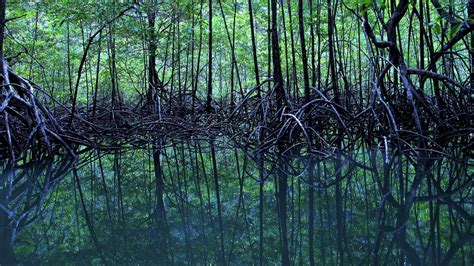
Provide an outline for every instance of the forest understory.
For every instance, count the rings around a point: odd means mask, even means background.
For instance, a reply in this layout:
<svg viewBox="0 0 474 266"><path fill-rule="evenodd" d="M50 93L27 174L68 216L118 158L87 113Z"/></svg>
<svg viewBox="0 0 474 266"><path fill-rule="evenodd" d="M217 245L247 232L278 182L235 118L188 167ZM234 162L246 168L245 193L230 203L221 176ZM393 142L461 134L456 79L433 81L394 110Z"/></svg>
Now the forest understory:
<svg viewBox="0 0 474 266"><path fill-rule="evenodd" d="M384 13L375 5L378 26L383 27L379 34L387 37L376 37L369 21L368 12L370 5L358 4L359 13L343 3L339 8L346 8L356 21L360 51L346 51L333 42L342 42L344 37L335 34L335 15L327 17L328 43L321 39L321 25L317 25L318 38L314 37L315 25L310 23L311 40L308 50L296 51L295 43L288 47L287 33L281 34L277 9L268 18L269 31L268 61L267 78L260 81L256 54L254 58L255 81L252 87L243 89L234 47L236 41L230 43L231 53L231 93L212 98L212 64L189 68L208 67L207 84L207 98L203 99L196 95L200 75L190 75L186 65L185 82L176 81L173 74L165 85L159 77L154 62L147 65L148 89L138 98L127 100L112 88L112 98L97 96L97 87L92 100L85 105L78 102L77 97L90 46L104 29L120 17L141 7L139 3L130 5L89 37L72 91L71 102L60 102L42 87L14 72L7 62L22 54L2 59L4 81L2 107L2 158L21 158L22 152L32 148L74 154L79 146L107 149L138 148L163 142L163 139L208 137L223 134L243 146L257 147L266 151L278 146L287 152L307 153L338 149L351 149L359 141L372 145L399 146L406 150L424 150L435 155L449 154L446 148L461 148L467 156L472 156L472 72L472 51L464 55L452 49L471 40L472 22L458 20L441 8L437 10L445 20L446 26L452 24L449 38L442 35L447 41L435 50L432 30L420 27L419 47L407 47L420 54L415 67L408 67L401 45L399 24L405 16L410 16L409 30L414 31L413 16L423 23L423 16L418 13L426 3L415 4L408 15L409 1L392 2L393 11L387 22L383 18ZM281 45L295 59L295 53L301 53L303 70L302 84L297 84L297 70L288 63L289 54L281 58ZM328 65L322 66L320 51L322 45L328 46ZM299 25L301 45L305 45L304 18L300 17ZM151 38L149 45L150 60L156 61L156 45ZM149 10L147 15L149 26L155 23L156 10ZM455 60L468 67L467 72L460 69ZM285 58L287 63L285 77L281 64ZM225 31L230 42L230 33L224 17ZM435 8L442 7L438 1L432 1ZM362 63L361 53L370 57ZM345 53L349 53L350 61L344 61ZM334 13L332 5L328 5L328 12ZM359 67L357 76L350 72ZM179 83L173 92L174 81ZM322 72L321 67L328 67L327 71ZM187 49L186 60L191 55ZM210 61L213 54L209 48ZM298 10L301 17L304 11Z"/></svg>

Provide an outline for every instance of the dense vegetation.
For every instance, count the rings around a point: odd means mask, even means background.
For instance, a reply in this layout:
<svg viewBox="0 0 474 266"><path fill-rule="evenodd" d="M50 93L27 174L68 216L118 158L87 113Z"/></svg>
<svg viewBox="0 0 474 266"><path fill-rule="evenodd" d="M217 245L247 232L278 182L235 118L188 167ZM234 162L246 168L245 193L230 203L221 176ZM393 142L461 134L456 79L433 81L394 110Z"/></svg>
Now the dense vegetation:
<svg viewBox="0 0 474 266"><path fill-rule="evenodd" d="M470 265L473 261L472 207L474 80L474 0L269 0L265 1L193 0L8 2L0 0L0 18L0 264L30 263L161 264L288 264L334 265L353 264Z"/></svg>

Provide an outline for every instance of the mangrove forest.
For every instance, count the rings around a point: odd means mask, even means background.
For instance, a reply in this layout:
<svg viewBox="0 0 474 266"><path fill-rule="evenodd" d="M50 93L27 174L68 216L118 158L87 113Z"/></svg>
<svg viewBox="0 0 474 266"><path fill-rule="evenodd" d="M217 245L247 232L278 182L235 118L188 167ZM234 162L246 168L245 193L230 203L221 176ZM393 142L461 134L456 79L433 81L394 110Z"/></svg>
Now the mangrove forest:
<svg viewBox="0 0 474 266"><path fill-rule="evenodd" d="M432 265L474 265L474 0L130 0L76 1L0 0L0 265Z"/></svg>

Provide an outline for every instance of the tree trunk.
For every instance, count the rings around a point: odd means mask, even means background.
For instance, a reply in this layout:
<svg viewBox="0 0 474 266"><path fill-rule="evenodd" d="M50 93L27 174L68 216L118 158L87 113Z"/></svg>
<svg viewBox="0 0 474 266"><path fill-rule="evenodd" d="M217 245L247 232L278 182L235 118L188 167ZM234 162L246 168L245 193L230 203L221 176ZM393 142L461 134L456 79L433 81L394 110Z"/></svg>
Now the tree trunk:
<svg viewBox="0 0 474 266"><path fill-rule="evenodd" d="M168 255L168 249L167 245L168 239L168 233L165 208L163 199L164 195L164 185L162 171L161 162L160 158L161 152L160 148L155 147L153 150L153 158L155 181L155 192L156 204L155 215L157 228L159 236L158 245L159 253L160 251L159 257L162 262L166 264L169 260Z"/></svg>
<svg viewBox="0 0 474 266"><path fill-rule="evenodd" d="M211 140L211 153L213 169L213 173L215 189L217 205L218 213L219 232L220 238L220 264L222 265L226 265L225 260L224 238L223 224L222 217L222 211L220 195L217 166L216 158L216 154L213 140Z"/></svg>
<svg viewBox="0 0 474 266"><path fill-rule="evenodd" d="M207 93L206 110L209 114L212 110L212 95L213 91L212 86L212 45L213 42L212 39L213 35L212 30L212 0L209 0L209 4L208 2L209 8L209 28L208 49L208 81L207 85L208 89Z"/></svg>
<svg viewBox="0 0 474 266"><path fill-rule="evenodd" d="M305 36L304 25L303 4L303 0L299 0L298 6L299 28L300 41L302 58L303 72L304 87L304 91L305 101L306 103L310 101L309 75L307 54Z"/></svg>
<svg viewBox="0 0 474 266"><path fill-rule="evenodd" d="M251 33L252 51L255 75L256 85L260 84L259 72L258 63L258 58L255 36L255 31L254 20L253 15L252 0L248 0L248 4L250 25ZM259 99L261 96L261 89L259 88L257 92Z"/></svg>
<svg viewBox="0 0 474 266"><path fill-rule="evenodd" d="M470 88L471 94L474 90L474 31L471 31L470 36L470 46L471 46L469 54L470 54ZM469 0L468 5L468 14L470 21L474 20L474 0Z"/></svg>
<svg viewBox="0 0 474 266"><path fill-rule="evenodd" d="M156 48L157 50L155 34L154 26L155 28L156 11L151 7L148 11L148 23L149 33L148 31L149 36L148 45L149 52L148 61L148 89L146 99L146 104L148 108L153 109L154 102L157 100L156 97L158 94L156 93L159 84L158 79L158 74L156 70ZM156 111L159 112L161 108L159 108L159 101L158 99Z"/></svg>

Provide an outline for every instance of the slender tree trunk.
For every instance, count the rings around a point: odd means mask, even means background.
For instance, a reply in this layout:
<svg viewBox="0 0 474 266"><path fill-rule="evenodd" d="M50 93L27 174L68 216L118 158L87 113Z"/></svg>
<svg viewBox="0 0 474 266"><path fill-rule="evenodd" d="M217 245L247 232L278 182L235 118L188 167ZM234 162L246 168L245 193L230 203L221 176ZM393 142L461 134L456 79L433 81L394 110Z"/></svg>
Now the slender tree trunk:
<svg viewBox="0 0 474 266"><path fill-rule="evenodd" d="M286 103L284 88L284 84L281 67L280 49L279 42L278 30L277 17L277 0L271 0L272 5L271 6L271 31L272 51L273 73L273 77L275 81L275 86L277 109L280 110Z"/></svg>
<svg viewBox="0 0 474 266"><path fill-rule="evenodd" d="M36 10L35 18L34 23L33 40L33 44L31 50L31 57L29 65L29 72L28 79L31 80L33 79L33 71L32 73L33 68L33 64L35 53L36 44L38 37L38 26L39 14L39 10Z"/></svg>
<svg viewBox="0 0 474 266"><path fill-rule="evenodd" d="M264 188L263 171L262 166L263 168L263 163L261 159L260 161L259 178L259 264L260 266L264 265Z"/></svg>
<svg viewBox="0 0 474 266"><path fill-rule="evenodd" d="M109 52L109 67L110 71L111 89L111 95L112 109L118 108L120 100L119 99L118 89L116 67L116 57L115 36L115 27L112 23L109 27L110 32L109 35L109 40L108 44Z"/></svg>
<svg viewBox="0 0 474 266"><path fill-rule="evenodd" d="M92 221L90 215L87 210L83 192L81 187L81 183L78 176L76 167L75 169L74 167L72 171L76 183L80 198L81 204L83 208L86 224L92 239L95 247L103 263L106 264L106 262L105 258L103 254L102 248L99 242L96 234L94 230L92 225Z"/></svg>
<svg viewBox="0 0 474 266"><path fill-rule="evenodd" d="M97 56L96 71L95 83L93 100L92 115L93 118L95 118L97 105L97 100L99 84L100 65L101 63L101 54L102 34L102 30L99 35L98 52Z"/></svg>
<svg viewBox="0 0 474 266"><path fill-rule="evenodd" d="M277 18L277 13L278 9L277 4L277 0L271 0L271 37L273 69L273 77L275 82L276 104L278 112L281 112L286 103L285 93L283 85L284 85L282 74L279 42ZM280 226L281 250L282 265L290 265L287 229L287 201L288 179L287 175L280 169L277 174L278 184L278 203ZM279 159L279 168L287 162ZM284 147L280 147L281 152ZM278 146L282 146L281 142Z"/></svg>
<svg viewBox="0 0 474 266"><path fill-rule="evenodd" d="M341 163L342 157L338 154L336 157L335 168L334 168L337 173L336 177L337 181L335 186L336 208L336 216L337 238L337 251L339 260L338 261L338 265L344 265L343 235L343 230L344 216L342 202L341 174L340 174L342 166Z"/></svg>
<svg viewBox="0 0 474 266"><path fill-rule="evenodd" d="M314 252L314 200L313 177L313 171L312 158L309 158L309 169L308 173L309 177L308 181L309 183L308 191L309 189L308 200L308 252L310 265L315 265ZM302 58L303 70L304 92L305 97L305 101L307 104L310 100L310 87L309 78L308 63L306 47L305 34L304 27L303 0L299 0L298 6L299 28L300 41Z"/></svg>
<svg viewBox="0 0 474 266"><path fill-rule="evenodd" d="M206 110L209 114L212 110L212 96L213 92L212 83L212 61L213 63L212 56L212 46L213 42L212 37L213 37L212 26L212 0L209 0L208 4L209 12L208 16L209 16L209 28L208 49L208 70L207 93Z"/></svg>
<svg viewBox="0 0 474 266"><path fill-rule="evenodd" d="M304 91L305 101L307 104L310 100L310 89L309 78L308 63L306 45L304 26L304 16L303 11L304 9L303 4L303 0L299 0L298 7L299 28L299 32L302 58L303 71Z"/></svg>
<svg viewBox="0 0 474 266"><path fill-rule="evenodd" d="M160 104L160 100L155 97L159 94L155 91L157 91L159 85L158 74L156 70L156 53L157 45L156 47L155 26L156 12L154 7L150 7L148 11L148 51L149 54L148 59L148 89L146 97L146 103L147 107L151 110L156 109L155 112L159 113L161 111ZM156 101L157 108L153 108Z"/></svg>
<svg viewBox="0 0 474 266"><path fill-rule="evenodd" d="M253 57L254 69L255 75L256 85L260 85L259 69L258 64L258 58L255 34L255 29L253 13L252 0L248 0L249 19L251 32L252 53ZM261 89L259 88L257 92L259 99L261 96Z"/></svg>
<svg viewBox="0 0 474 266"><path fill-rule="evenodd" d="M259 264L260 266L264 265L264 185L265 181L264 179L263 160L263 156L260 152L258 155L259 187L259 252ZM255 28L253 14L252 0L248 0L248 4L250 25L251 33L252 51L254 67L255 78L256 86L260 85L260 80L258 62L258 58L255 34ZM262 138L262 130L259 129L259 145ZM258 98L261 98L261 89L259 86L257 93ZM260 118L263 120L263 117Z"/></svg>
<svg viewBox="0 0 474 266"><path fill-rule="evenodd" d="M291 0L287 0L287 7L289 19L290 35L291 55L291 62L292 74L291 76L293 88L293 93L292 97L297 99L299 97L298 88L297 76L296 61L296 52L294 36L293 27L293 21L291 9Z"/></svg>
<svg viewBox="0 0 474 266"><path fill-rule="evenodd" d="M311 46L311 69L312 75L311 86L315 87L316 85L316 77L317 79L316 72L316 53L315 44L314 23L311 23L310 26ZM310 16L311 22L315 21L314 20L314 15L313 11L314 9L313 4L313 0L309 0L309 4ZM317 55L320 56L320 54Z"/></svg>
<svg viewBox="0 0 474 266"><path fill-rule="evenodd" d="M340 105L340 99L337 81L336 65L334 51L335 53L334 38L335 18L333 9L334 7L332 0L327 0L327 13L328 38L329 60L329 66L332 90L334 95L334 100L336 104ZM342 166L340 162L341 158L339 152L337 153L335 160L335 171L337 171L336 180L338 180L335 185L336 207L336 216L337 238L337 243L338 265L344 265L344 255L342 239L343 239L343 213L341 185L341 174L339 170ZM339 139L337 145L341 149L341 142ZM338 132L343 129L337 129Z"/></svg>
<svg viewBox="0 0 474 266"><path fill-rule="evenodd" d="M201 21L199 29L200 32L199 35L199 43L197 59L196 68L195 78L194 83L194 87L192 93L192 114L194 117L194 112L196 99L196 95L198 86L198 82L200 70L200 65L202 48L203 34L203 24ZM202 20L203 18L203 1L205 0L201 0L200 3L199 19Z"/></svg>
<svg viewBox="0 0 474 266"><path fill-rule="evenodd" d="M160 160L161 153L161 149L156 146L153 150L153 162L154 166L155 186L155 194L156 206L155 213L157 229L159 233L159 239L158 244L160 261L161 261L165 264L169 263L168 248L168 233L167 229L168 227L166 217L166 213L163 199L164 195L164 184L162 172L161 159Z"/></svg>
<svg viewBox="0 0 474 266"><path fill-rule="evenodd" d="M327 10L328 14L327 15L328 40L329 59L328 60L330 73L331 83L332 90L335 98L334 100L338 105L340 101L336 72L336 64L335 60L336 60L334 53L335 52L334 39L335 18L333 15L333 8L334 8L332 0L327 0L327 6L328 4Z"/></svg>
<svg viewBox="0 0 474 266"><path fill-rule="evenodd" d="M202 236L202 244L203 246L207 245L208 241L206 234L205 215L204 201L203 199L201 185L200 177L198 153L197 145L195 144L194 143L195 154L194 152L195 164L195 178L195 184L197 193L199 200L200 220L201 224ZM208 265L208 253L204 251L204 264Z"/></svg>
<svg viewBox="0 0 474 266"><path fill-rule="evenodd" d="M320 243L321 263L322 265L326 265L326 244L325 231L326 233L325 227L322 204L323 203L323 199L322 195L321 190L318 190L317 197L319 201L318 207L319 221L319 235ZM317 162L317 168L316 172L318 181L321 181L321 171L320 162Z"/></svg>
<svg viewBox="0 0 474 266"><path fill-rule="evenodd" d="M216 158L216 154L213 140L211 140L211 153L213 169L213 174L215 189L217 205L218 213L219 232L220 238L220 262L222 265L226 265L225 259L224 238L224 234L222 216L222 211L220 193L218 175Z"/></svg>
<svg viewBox="0 0 474 266"><path fill-rule="evenodd" d="M470 50L469 54L470 56L470 93L474 92L474 31L471 31L470 36ZM468 5L468 12L469 18L472 22L474 19L474 0L469 0Z"/></svg>

